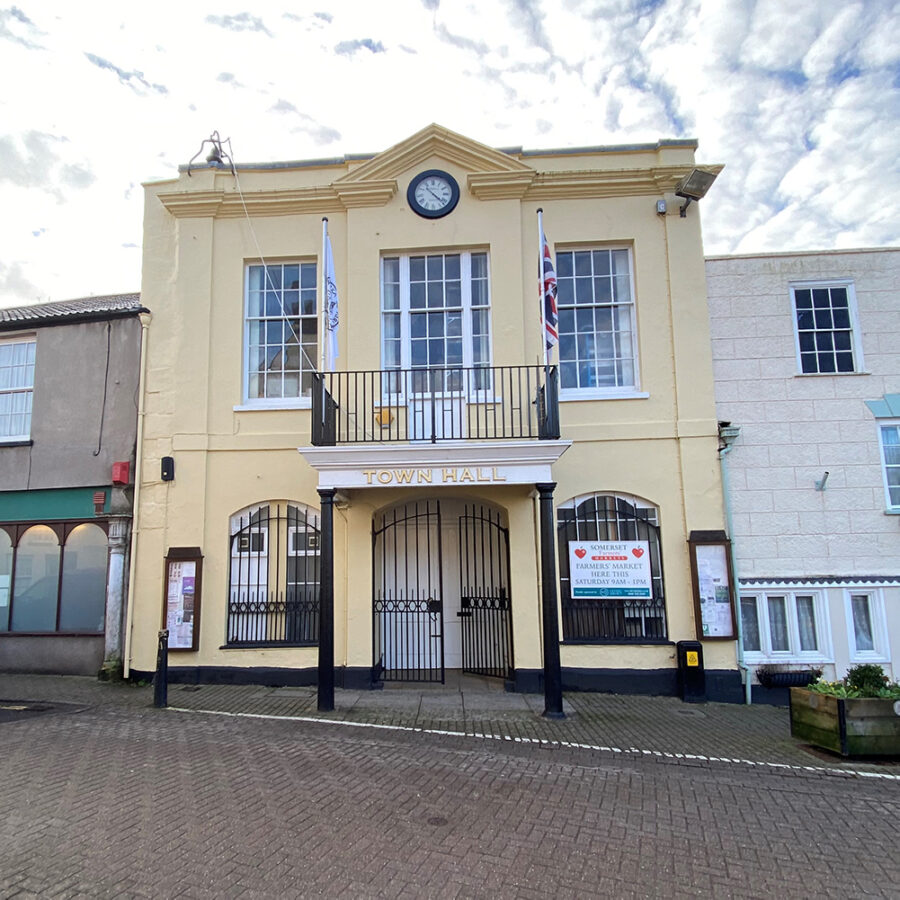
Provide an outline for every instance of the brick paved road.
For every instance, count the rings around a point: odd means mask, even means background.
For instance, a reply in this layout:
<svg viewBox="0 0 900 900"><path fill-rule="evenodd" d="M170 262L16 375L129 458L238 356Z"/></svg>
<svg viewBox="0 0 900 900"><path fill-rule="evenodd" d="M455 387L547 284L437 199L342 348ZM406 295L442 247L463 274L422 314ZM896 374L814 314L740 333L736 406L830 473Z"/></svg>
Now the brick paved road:
<svg viewBox="0 0 900 900"><path fill-rule="evenodd" d="M756 897L895 896L900 892L900 783L841 775L801 774L710 763L694 765L577 750L298 722L243 719L125 706L35 717L0 725L0 896L101 897L482 897L553 898L672 896Z"/></svg>

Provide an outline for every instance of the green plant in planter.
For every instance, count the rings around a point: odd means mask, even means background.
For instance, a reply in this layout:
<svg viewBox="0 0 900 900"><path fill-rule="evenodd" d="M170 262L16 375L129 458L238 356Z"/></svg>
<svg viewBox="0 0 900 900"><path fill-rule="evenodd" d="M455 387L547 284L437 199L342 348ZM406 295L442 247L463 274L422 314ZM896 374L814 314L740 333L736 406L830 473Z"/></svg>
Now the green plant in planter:
<svg viewBox="0 0 900 900"><path fill-rule="evenodd" d="M900 684L889 681L881 666L873 664L860 664L849 669L843 681L829 682L818 681L808 686L808 690L818 693L844 699L849 698L880 698L896 700L900 699Z"/></svg>

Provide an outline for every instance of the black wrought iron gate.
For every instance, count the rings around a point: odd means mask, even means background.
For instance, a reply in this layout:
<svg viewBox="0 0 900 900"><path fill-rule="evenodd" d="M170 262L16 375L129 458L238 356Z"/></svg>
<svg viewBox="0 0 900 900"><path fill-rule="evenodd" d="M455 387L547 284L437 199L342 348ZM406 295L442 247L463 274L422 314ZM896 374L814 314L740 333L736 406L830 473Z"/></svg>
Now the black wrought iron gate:
<svg viewBox="0 0 900 900"><path fill-rule="evenodd" d="M511 611L509 589L509 531L501 525L500 513L484 506L467 504L459 520L459 557L461 598L459 615L462 620L462 648L463 672L505 678L511 676L512 656Z"/></svg>
<svg viewBox="0 0 900 900"><path fill-rule="evenodd" d="M441 519L440 504L438 500L419 500L396 507L377 516L373 526L373 583L374 625L373 632L375 676L387 681L412 681L445 682L444 670Z"/></svg>

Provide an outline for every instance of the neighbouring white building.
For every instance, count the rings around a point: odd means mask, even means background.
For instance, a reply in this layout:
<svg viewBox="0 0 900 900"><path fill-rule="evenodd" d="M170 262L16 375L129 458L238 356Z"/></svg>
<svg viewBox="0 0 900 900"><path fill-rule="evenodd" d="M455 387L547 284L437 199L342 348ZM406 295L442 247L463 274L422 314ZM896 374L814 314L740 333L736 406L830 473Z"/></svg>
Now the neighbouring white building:
<svg viewBox="0 0 900 900"><path fill-rule="evenodd" d="M754 699L784 699L762 689L755 675L760 664L775 664L784 670L822 667L825 678L841 678L850 666L864 662L880 663L894 679L900 674L900 622L900 249L859 250L710 257L706 262L717 409L735 569L739 585L740 649L744 665L752 672Z"/></svg>

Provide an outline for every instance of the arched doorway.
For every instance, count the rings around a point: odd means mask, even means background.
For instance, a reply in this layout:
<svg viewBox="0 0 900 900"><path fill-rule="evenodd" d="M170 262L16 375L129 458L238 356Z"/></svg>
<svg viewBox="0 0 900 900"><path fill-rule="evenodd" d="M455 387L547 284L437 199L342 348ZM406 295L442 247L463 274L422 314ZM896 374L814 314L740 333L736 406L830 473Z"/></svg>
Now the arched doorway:
<svg viewBox="0 0 900 900"><path fill-rule="evenodd" d="M503 678L511 676L513 662L509 584L509 534L502 511L485 502L456 499L415 499L377 513L373 522L373 653L376 676L386 681L444 681L447 668L469 673Z"/></svg>

